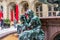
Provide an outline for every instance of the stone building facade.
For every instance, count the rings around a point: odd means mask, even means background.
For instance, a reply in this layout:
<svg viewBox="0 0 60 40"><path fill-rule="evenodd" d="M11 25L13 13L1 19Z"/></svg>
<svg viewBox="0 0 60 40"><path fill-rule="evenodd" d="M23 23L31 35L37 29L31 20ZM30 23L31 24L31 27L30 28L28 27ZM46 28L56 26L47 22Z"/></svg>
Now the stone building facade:
<svg viewBox="0 0 60 40"><path fill-rule="evenodd" d="M12 9L15 10L15 7L14 7L17 4L19 9L18 10L19 10L19 15L24 14L25 11L27 8L32 9L35 12L35 14L40 17L47 17L50 16L50 13L51 15L54 16L54 15L56 16L59 13L59 11L54 11L58 9L54 9L54 8L57 8L55 6L57 6L57 5L49 5L49 4L44 4L45 3L39 2L38 0L2 0L0 1L0 9L2 9L1 6L3 7L3 14L4 16L3 16L5 20L8 17L9 19L12 19L10 18L11 15L10 15L10 11ZM53 14L57 12L57 14ZM51 12L52 12L52 15ZM53 12L55 12L53 13Z"/></svg>
<svg viewBox="0 0 60 40"><path fill-rule="evenodd" d="M12 19L10 18L11 14L10 16L10 10L12 9L16 9L14 7L17 3L18 5L19 10L18 8L19 11L19 15L24 14L24 13L27 8L31 9L36 13L34 14L38 13L36 14L40 16L43 17L47 17L48 15L48 5L46 4L41 3L37 0L1 0L0 3L0 9L2 5L3 9L3 14L5 16L3 16L5 20L7 18ZM40 8L41 8L41 9L40 10ZM44 9L45 9L45 10L44 11ZM43 15L43 13L44 13L44 14ZM40 14L41 14L42 15L40 15Z"/></svg>

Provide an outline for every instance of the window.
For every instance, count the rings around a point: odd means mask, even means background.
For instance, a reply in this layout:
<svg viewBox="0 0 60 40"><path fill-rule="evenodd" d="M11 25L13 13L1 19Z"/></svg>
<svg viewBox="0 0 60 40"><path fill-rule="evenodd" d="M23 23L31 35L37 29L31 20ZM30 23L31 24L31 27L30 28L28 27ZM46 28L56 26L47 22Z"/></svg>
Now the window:
<svg viewBox="0 0 60 40"><path fill-rule="evenodd" d="M41 11L42 11L42 6L37 6L36 8L36 12Z"/></svg>
<svg viewBox="0 0 60 40"><path fill-rule="evenodd" d="M53 16L56 16L56 12L53 12Z"/></svg>
<svg viewBox="0 0 60 40"><path fill-rule="evenodd" d="M42 11L42 6L40 6L40 11Z"/></svg>
<svg viewBox="0 0 60 40"><path fill-rule="evenodd" d="M38 7L36 7L36 12L38 12Z"/></svg>
<svg viewBox="0 0 60 40"><path fill-rule="evenodd" d="M52 16L52 10L53 12L52 7L52 6L48 6L48 16Z"/></svg>
<svg viewBox="0 0 60 40"><path fill-rule="evenodd" d="M48 6L48 11L51 11L52 9L52 7L50 6Z"/></svg>
<svg viewBox="0 0 60 40"><path fill-rule="evenodd" d="M60 16L60 12L56 15L59 16Z"/></svg>
<svg viewBox="0 0 60 40"><path fill-rule="evenodd" d="M41 18L43 16L41 12L40 15Z"/></svg>
<svg viewBox="0 0 60 40"><path fill-rule="evenodd" d="M22 6L24 7L24 11L27 11L29 5L27 4L29 3L26 3Z"/></svg>
<svg viewBox="0 0 60 40"><path fill-rule="evenodd" d="M36 6L36 15L40 17L42 17L42 4L40 3L38 3L34 6Z"/></svg>
<svg viewBox="0 0 60 40"><path fill-rule="evenodd" d="M59 4L58 10L60 11L60 6Z"/></svg>
<svg viewBox="0 0 60 40"><path fill-rule="evenodd" d="M36 14L39 18L39 13L37 13Z"/></svg>
<svg viewBox="0 0 60 40"><path fill-rule="evenodd" d="M58 7L54 7L54 11L58 11Z"/></svg>
<svg viewBox="0 0 60 40"><path fill-rule="evenodd" d="M52 16L51 11L50 13L49 11L48 16Z"/></svg>
<svg viewBox="0 0 60 40"><path fill-rule="evenodd" d="M54 6L48 6L48 16L57 16L58 8L58 6L56 5Z"/></svg>

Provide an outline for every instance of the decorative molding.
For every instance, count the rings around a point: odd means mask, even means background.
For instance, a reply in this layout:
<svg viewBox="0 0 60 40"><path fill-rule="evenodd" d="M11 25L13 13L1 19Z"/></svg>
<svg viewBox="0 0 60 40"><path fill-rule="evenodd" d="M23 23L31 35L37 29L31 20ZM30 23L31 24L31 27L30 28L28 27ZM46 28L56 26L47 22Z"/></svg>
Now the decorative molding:
<svg viewBox="0 0 60 40"><path fill-rule="evenodd" d="M48 19L46 20L42 20L43 25L41 26L46 26L47 25L48 27L52 26L50 27L54 26L52 27L56 26L59 27L60 25L60 19Z"/></svg>

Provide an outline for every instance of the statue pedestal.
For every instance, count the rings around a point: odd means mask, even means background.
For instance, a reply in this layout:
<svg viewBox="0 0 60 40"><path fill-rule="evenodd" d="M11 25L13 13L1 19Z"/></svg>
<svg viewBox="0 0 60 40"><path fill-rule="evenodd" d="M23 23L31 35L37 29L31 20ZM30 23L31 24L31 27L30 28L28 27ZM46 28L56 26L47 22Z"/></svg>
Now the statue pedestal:
<svg viewBox="0 0 60 40"><path fill-rule="evenodd" d="M60 34L60 18L58 17L50 17L52 18L47 17L49 18L41 18L42 24L42 28L45 32L45 40L54 40L55 36L58 36L56 35Z"/></svg>

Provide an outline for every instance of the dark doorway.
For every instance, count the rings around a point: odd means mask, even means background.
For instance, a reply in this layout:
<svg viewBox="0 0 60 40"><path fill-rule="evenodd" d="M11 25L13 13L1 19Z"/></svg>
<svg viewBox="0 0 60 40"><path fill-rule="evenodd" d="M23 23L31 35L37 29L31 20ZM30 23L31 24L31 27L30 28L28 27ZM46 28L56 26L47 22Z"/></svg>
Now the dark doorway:
<svg viewBox="0 0 60 40"><path fill-rule="evenodd" d="M54 39L55 40L60 40L60 34L59 34L55 36Z"/></svg>

